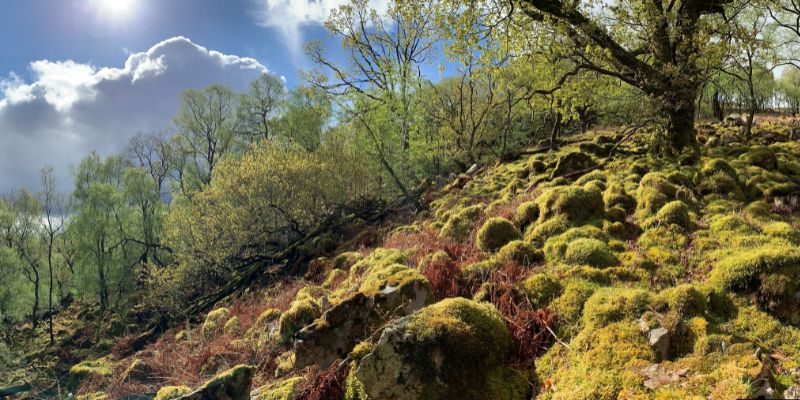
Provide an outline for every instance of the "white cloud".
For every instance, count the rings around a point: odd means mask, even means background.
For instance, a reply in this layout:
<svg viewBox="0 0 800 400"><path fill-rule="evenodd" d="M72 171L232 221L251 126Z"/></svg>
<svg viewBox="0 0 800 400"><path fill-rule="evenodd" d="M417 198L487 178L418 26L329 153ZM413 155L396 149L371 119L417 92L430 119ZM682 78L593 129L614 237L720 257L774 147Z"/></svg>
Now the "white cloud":
<svg viewBox="0 0 800 400"><path fill-rule="evenodd" d="M287 40L290 48L295 51L301 47L303 40L300 28L306 25L320 25L324 23L332 11L345 4L349 4L350 0L253 0L256 7L254 12L257 22L260 26L278 29ZM369 0L368 4L372 8L379 11L387 10L389 0Z"/></svg>
<svg viewBox="0 0 800 400"><path fill-rule="evenodd" d="M245 90L251 81L268 70L255 59L223 54L200 46L183 37L175 37L159 43L145 52L129 54L123 68L101 67L71 61L34 61L30 65L32 81L28 83L12 72L7 79L0 79L0 193L24 186L36 189L39 169L48 164L54 166L63 187L69 186L69 167L94 149L104 155L123 150L130 138L138 132L158 130L168 126L179 107L179 94L188 88L201 88L213 83L222 83L238 90Z"/></svg>

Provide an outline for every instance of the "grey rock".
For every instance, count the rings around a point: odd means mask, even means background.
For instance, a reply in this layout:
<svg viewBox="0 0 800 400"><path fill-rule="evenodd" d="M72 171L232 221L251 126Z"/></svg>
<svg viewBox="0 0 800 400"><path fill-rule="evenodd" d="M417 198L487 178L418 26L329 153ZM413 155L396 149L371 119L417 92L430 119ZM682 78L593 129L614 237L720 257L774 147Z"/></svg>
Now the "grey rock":
<svg viewBox="0 0 800 400"><path fill-rule="evenodd" d="M650 330L648 334L648 340L650 345L661 359L665 359L669 357L670 341L671 341L670 334L668 330L662 327Z"/></svg>

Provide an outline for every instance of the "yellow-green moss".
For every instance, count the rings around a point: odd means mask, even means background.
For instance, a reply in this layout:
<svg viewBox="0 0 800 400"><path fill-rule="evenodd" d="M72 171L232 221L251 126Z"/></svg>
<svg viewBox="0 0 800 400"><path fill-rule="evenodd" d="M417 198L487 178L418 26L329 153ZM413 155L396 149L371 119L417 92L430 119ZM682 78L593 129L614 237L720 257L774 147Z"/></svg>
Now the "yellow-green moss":
<svg viewBox="0 0 800 400"><path fill-rule="evenodd" d="M224 324L230 317L230 313L229 309L225 308L218 308L208 313L202 327L202 332L205 337L211 337L222 329Z"/></svg>
<svg viewBox="0 0 800 400"><path fill-rule="evenodd" d="M719 261L712 270L709 280L715 286L723 290L734 290L745 291L755 289L754 285L759 274L771 273L783 270L796 270L800 264L800 251L795 247L774 245L736 252Z"/></svg>
<svg viewBox="0 0 800 400"><path fill-rule="evenodd" d="M607 244L599 240L590 238L581 238L570 242L567 246L564 257L564 261L570 264L577 265L588 265L600 268L612 266L618 264L618 259L611 251Z"/></svg>
<svg viewBox="0 0 800 400"><path fill-rule="evenodd" d="M512 261L522 266L528 266L544 260L544 253L531 244L520 240L514 240L503 246L497 254L496 259L501 262Z"/></svg>
<svg viewBox="0 0 800 400"><path fill-rule="evenodd" d="M103 392L96 392L92 393L79 395L74 399L78 400L107 400L110 398L109 395Z"/></svg>
<svg viewBox="0 0 800 400"><path fill-rule="evenodd" d="M72 378L79 381L91 376L103 377L111 375L113 371L114 364L111 356L107 356L102 358L94 360L88 360L72 366L69 370L69 373Z"/></svg>
<svg viewBox="0 0 800 400"><path fill-rule="evenodd" d="M545 308L556 298L561 295L563 288L556 278L547 274L542 273L535 274L524 280L519 285L523 292L526 296L532 307L537 308Z"/></svg>
<svg viewBox="0 0 800 400"><path fill-rule="evenodd" d="M265 385L257 389L256 390L257 395L253 396L251 400L292 400L297 393L300 386L304 380L302 377L292 377Z"/></svg>
<svg viewBox="0 0 800 400"><path fill-rule="evenodd" d="M287 342L291 339L293 335L305 326L312 322L321 315L320 305L313 299L305 296L299 296L300 298L293 301L290 305L289 309L280 316L279 323L279 329L280 335L283 341Z"/></svg>
<svg viewBox="0 0 800 400"><path fill-rule="evenodd" d="M668 226L673 224L687 230L691 229L693 225L689 215L689 210L687 205L682 201L677 200L668 203L661 207L654 217L645 222L645 226L664 225Z"/></svg>
<svg viewBox="0 0 800 400"><path fill-rule="evenodd" d="M533 201L529 201L521 204L517 207L514 214L513 221L517 224L519 228L524 230L528 226L539 218L539 207L537 203Z"/></svg>
<svg viewBox="0 0 800 400"><path fill-rule="evenodd" d="M340 270L347 271L355 264L363 258L362 254L358 252L347 252L337 255L333 260L333 265L335 269Z"/></svg>
<svg viewBox="0 0 800 400"><path fill-rule="evenodd" d="M483 226L479 229L476 239L476 245L480 250L493 253L499 250L508 243L522 238L521 234L515 225L506 219L502 218L493 218L486 221Z"/></svg>
<svg viewBox="0 0 800 400"><path fill-rule="evenodd" d="M176 399L184 395L192 392L192 388L185 386L166 386L159 389L154 400L171 400Z"/></svg>
<svg viewBox="0 0 800 400"><path fill-rule="evenodd" d="M767 170L776 170L778 167L778 160L774 152L769 148L765 146L752 146L750 150L740 156L739 160L746 163L760 167Z"/></svg>
<svg viewBox="0 0 800 400"><path fill-rule="evenodd" d="M240 333L241 325L238 316L232 316L225 324L223 330L226 335L234 335Z"/></svg>
<svg viewBox="0 0 800 400"><path fill-rule="evenodd" d="M427 280L419 271L400 264L393 264L382 269L374 269L367 275L359 287L359 291L369 296L374 296L387 287L400 287L408 284L413 281L418 281L424 284Z"/></svg>
<svg viewBox="0 0 800 400"><path fill-rule="evenodd" d="M665 302L671 311L675 312L682 317L688 317L700 314L704 312L706 307L706 300L704 294L699 291L693 286L689 284L681 285L666 289L657 295L657 300Z"/></svg>
<svg viewBox="0 0 800 400"><path fill-rule="evenodd" d="M444 238L456 241L462 241L468 237L475 223L480 216L483 210L483 206L479 205L474 205L460 210L451 216L444 225L441 230L441 236Z"/></svg>
<svg viewBox="0 0 800 400"><path fill-rule="evenodd" d="M583 309L583 315L582 319L585 327L584 329L596 329L624 319L636 319L646 310L653 300L652 294L644 290L618 287L619 288L602 288L595 292L586 302Z"/></svg>
<svg viewBox="0 0 800 400"><path fill-rule="evenodd" d="M550 189L538 197L536 201L539 206L540 213L538 221L540 224L557 216L564 216L571 224L580 224L593 219L602 218L605 207L601 193L594 190L588 190L582 187L576 186L561 186Z"/></svg>

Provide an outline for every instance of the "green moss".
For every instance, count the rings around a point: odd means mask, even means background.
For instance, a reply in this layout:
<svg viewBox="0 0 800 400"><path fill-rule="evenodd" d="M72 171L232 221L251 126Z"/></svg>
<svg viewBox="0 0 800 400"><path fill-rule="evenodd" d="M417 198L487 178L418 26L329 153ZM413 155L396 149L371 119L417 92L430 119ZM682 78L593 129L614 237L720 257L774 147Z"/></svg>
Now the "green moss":
<svg viewBox="0 0 800 400"><path fill-rule="evenodd" d="M596 329L624 319L635 319L639 317L653 301L653 297L651 293L640 289L618 288L601 288L592 295L586 302L583 309L583 315L582 319L586 329Z"/></svg>
<svg viewBox="0 0 800 400"><path fill-rule="evenodd" d="M522 281L519 285L532 307L538 309L547 307L554 299L561 295L563 291L563 287L556 278L548 274L541 273L535 274Z"/></svg>
<svg viewBox="0 0 800 400"><path fill-rule="evenodd" d="M735 214L731 215L728 215L714 219L710 225L710 230L715 233L732 232L743 234L754 234L759 233L757 229L740 216Z"/></svg>
<svg viewBox="0 0 800 400"><path fill-rule="evenodd" d="M404 286L416 281L423 285L427 285L427 280L419 271L400 264L394 264L382 269L373 269L365 278L359 288L359 292L363 293L369 297L373 297L378 293L389 287L396 288Z"/></svg>
<svg viewBox="0 0 800 400"><path fill-rule="evenodd" d="M193 392L191 388L186 386L166 386L159 389L154 400L170 400L177 399L183 395Z"/></svg>
<svg viewBox="0 0 800 400"><path fill-rule="evenodd" d="M348 274L344 270L338 269L332 269L328 274L322 284L322 287L328 289L333 289L341 282L347 278Z"/></svg>
<svg viewBox="0 0 800 400"><path fill-rule="evenodd" d="M659 226L647 230L637 239L637 244L640 249L649 249L655 247L662 247L666 249L678 251L683 250L688 244L688 240L684 231L676 226L673 225L669 226Z"/></svg>
<svg viewBox="0 0 800 400"><path fill-rule="evenodd" d="M784 239L789 240L796 243L800 240L800 232L789 224L785 222L779 221L775 221L773 222L767 223L762 226L762 232L767 235L772 237Z"/></svg>
<svg viewBox="0 0 800 400"><path fill-rule="evenodd" d="M633 366L643 366L656 360L655 355L635 324L631 322L623 322L609 325L600 329L586 329L571 342L566 362L561 363L551 376L545 377L552 382L551 388L547 395L554 400L583 400L628 398L621 393L629 391L636 392L645 378L634 370Z"/></svg>
<svg viewBox="0 0 800 400"><path fill-rule="evenodd" d="M111 356L107 356L99 359L84 361L71 367L69 370L69 375L74 382L79 382L88 377L104 377L112 375L114 365Z"/></svg>
<svg viewBox="0 0 800 400"><path fill-rule="evenodd" d="M552 237L545 242L544 251L547 260L553 263L560 262L564 260L568 246L572 242L578 239L586 238L595 239L606 243L610 239L603 231L593 226L586 225L576 228L572 228L557 236Z"/></svg>
<svg viewBox="0 0 800 400"><path fill-rule="evenodd" d="M476 241L477 247L481 250L487 252L495 252L499 250L508 243L512 241L521 239L522 235L514 224L503 218L493 218L486 221L482 227L478 230Z"/></svg>
<svg viewBox="0 0 800 400"><path fill-rule="evenodd" d="M571 224L581 224L593 219L598 219L602 217L605 207L601 193L594 190L588 190L578 186L561 186L550 189L538 197L536 201L539 206L540 214L538 221L540 224L557 216L564 216Z"/></svg>
<svg viewBox="0 0 800 400"><path fill-rule="evenodd" d="M597 239L586 238L582 238L571 242L567 246L564 258L565 262L576 265L588 265L601 268L612 266L618 263L617 257L612 253L607 244Z"/></svg>
<svg viewBox="0 0 800 400"><path fill-rule="evenodd" d="M497 254L496 259L500 262L512 261L522 266L528 266L544 260L544 253L531 244L520 240L515 240L503 246Z"/></svg>
<svg viewBox="0 0 800 400"><path fill-rule="evenodd" d="M464 208L452 215L441 229L441 236L444 238L456 241L463 241L468 237L472 230L473 226L480 216L483 210L483 206L479 205L476 205Z"/></svg>
<svg viewBox="0 0 800 400"><path fill-rule="evenodd" d="M678 286L666 289L657 296L658 301L663 301L669 308L669 310L674 312L683 317L689 317L701 314L706 310L706 299L704 294L697 290L694 286L688 284L684 284Z"/></svg>
<svg viewBox="0 0 800 400"><path fill-rule="evenodd" d="M743 190L736 171L725 161L721 159L712 159L704 164L696 179L696 189L702 195L709 195L713 194L722 196L733 199L740 200L744 198Z"/></svg>
<svg viewBox="0 0 800 400"><path fill-rule="evenodd" d="M533 225L530 226L525 235L525 240L529 242L542 244L549 238L562 234L572 227L572 224L566 216L560 215L544 222Z"/></svg>
<svg viewBox="0 0 800 400"><path fill-rule="evenodd" d="M224 324L230 317L230 313L229 309L225 308L220 308L212 311L207 314L206 318L202 327L202 332L204 336L208 338L211 337L217 333L222 329Z"/></svg>
<svg viewBox="0 0 800 400"><path fill-rule="evenodd" d="M584 170L595 166L596 164L592 157L579 151L574 151L565 154L559 157L555 167L551 174L551 178L553 178L567 174L572 172Z"/></svg>
<svg viewBox="0 0 800 400"><path fill-rule="evenodd" d="M382 269L393 264L405 264L409 257L408 253L396 249L378 248L370 254L359 261L350 268L350 278L352 279L365 274L374 269Z"/></svg>
<svg viewBox="0 0 800 400"><path fill-rule="evenodd" d="M789 271L796 270L800 262L800 252L796 247L773 245L749 250L740 251L729 255L718 262L712 271L709 280L714 286L724 290L746 291L756 289L757 279L761 274L767 274L785 270Z"/></svg>
<svg viewBox="0 0 800 400"><path fill-rule="evenodd" d="M279 330L281 338L285 342L290 341L293 335L305 326L313 322L316 318L320 317L322 312L318 303L312 298L304 296L298 296L299 298L294 300L290 305L289 309L280 316L279 323Z"/></svg>
<svg viewBox="0 0 800 400"><path fill-rule="evenodd" d="M196 389L196 392L203 392L206 394L202 398L220 398L225 395L234 397L234 392L239 392L235 395L242 395L240 393L246 393L248 396L250 392L250 383L253 375L256 369L254 366L246 365L237 365L230 369L220 373L215 376Z"/></svg>
<svg viewBox="0 0 800 400"><path fill-rule="evenodd" d="M769 170L776 170L778 167L778 160L774 152L769 148L765 146L754 146L746 153L742 154L739 158L740 161Z"/></svg>
<svg viewBox="0 0 800 400"><path fill-rule="evenodd" d="M439 250L434 253L430 254L426 254L419 262L417 268L419 271L423 271L430 265L434 265L441 264L452 259L449 254L445 251Z"/></svg>
<svg viewBox="0 0 800 400"><path fill-rule="evenodd" d="M675 200L666 204L658 211L656 215L645 223L645 226L664 225L671 225L673 224L687 230L691 229L693 225L689 215L689 211L688 207L684 202Z"/></svg>
<svg viewBox="0 0 800 400"><path fill-rule="evenodd" d="M352 266L363 258L362 254L358 252L347 252L337 255L333 260L333 265L335 269L345 271L349 270Z"/></svg>
<svg viewBox="0 0 800 400"><path fill-rule="evenodd" d="M262 312L259 316L256 321L256 325L262 327L280 318L281 314L281 310L274 308L268 308Z"/></svg>
<svg viewBox="0 0 800 400"><path fill-rule="evenodd" d="M528 201L530 202L525 202L519 205L515 211L514 215L513 220L517 225L520 229L524 229L539 218L539 207L537 203L533 201Z"/></svg>
<svg viewBox="0 0 800 400"><path fill-rule="evenodd" d="M551 303L551 307L559 316L561 322L559 325L559 333L567 339L577 333L585 302L588 300L599 286L595 283L580 279L575 279L567 282L564 287L563 293Z"/></svg>
<svg viewBox="0 0 800 400"><path fill-rule="evenodd" d="M252 397L252 400L292 400L299 391L300 386L304 380L302 377L294 377L267 384L255 390L257 394Z"/></svg>
<svg viewBox="0 0 800 400"><path fill-rule="evenodd" d="M226 335L234 335L239 333L241 329L241 325L238 317L234 316L229 319L225 324L223 330Z"/></svg>

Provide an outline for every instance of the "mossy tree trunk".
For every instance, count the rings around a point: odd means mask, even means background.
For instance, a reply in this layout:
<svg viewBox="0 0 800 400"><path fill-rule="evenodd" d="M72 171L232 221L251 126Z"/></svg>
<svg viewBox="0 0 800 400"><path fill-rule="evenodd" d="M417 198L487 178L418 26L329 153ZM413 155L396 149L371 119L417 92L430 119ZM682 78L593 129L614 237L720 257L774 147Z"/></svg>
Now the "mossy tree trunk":
<svg viewBox="0 0 800 400"><path fill-rule="evenodd" d="M653 153L664 155L673 156L687 149L698 150L698 145L696 137L695 123L696 106L695 102L696 96L696 90L692 88L682 88L663 88L663 96L653 96L653 107L661 123L651 149Z"/></svg>

